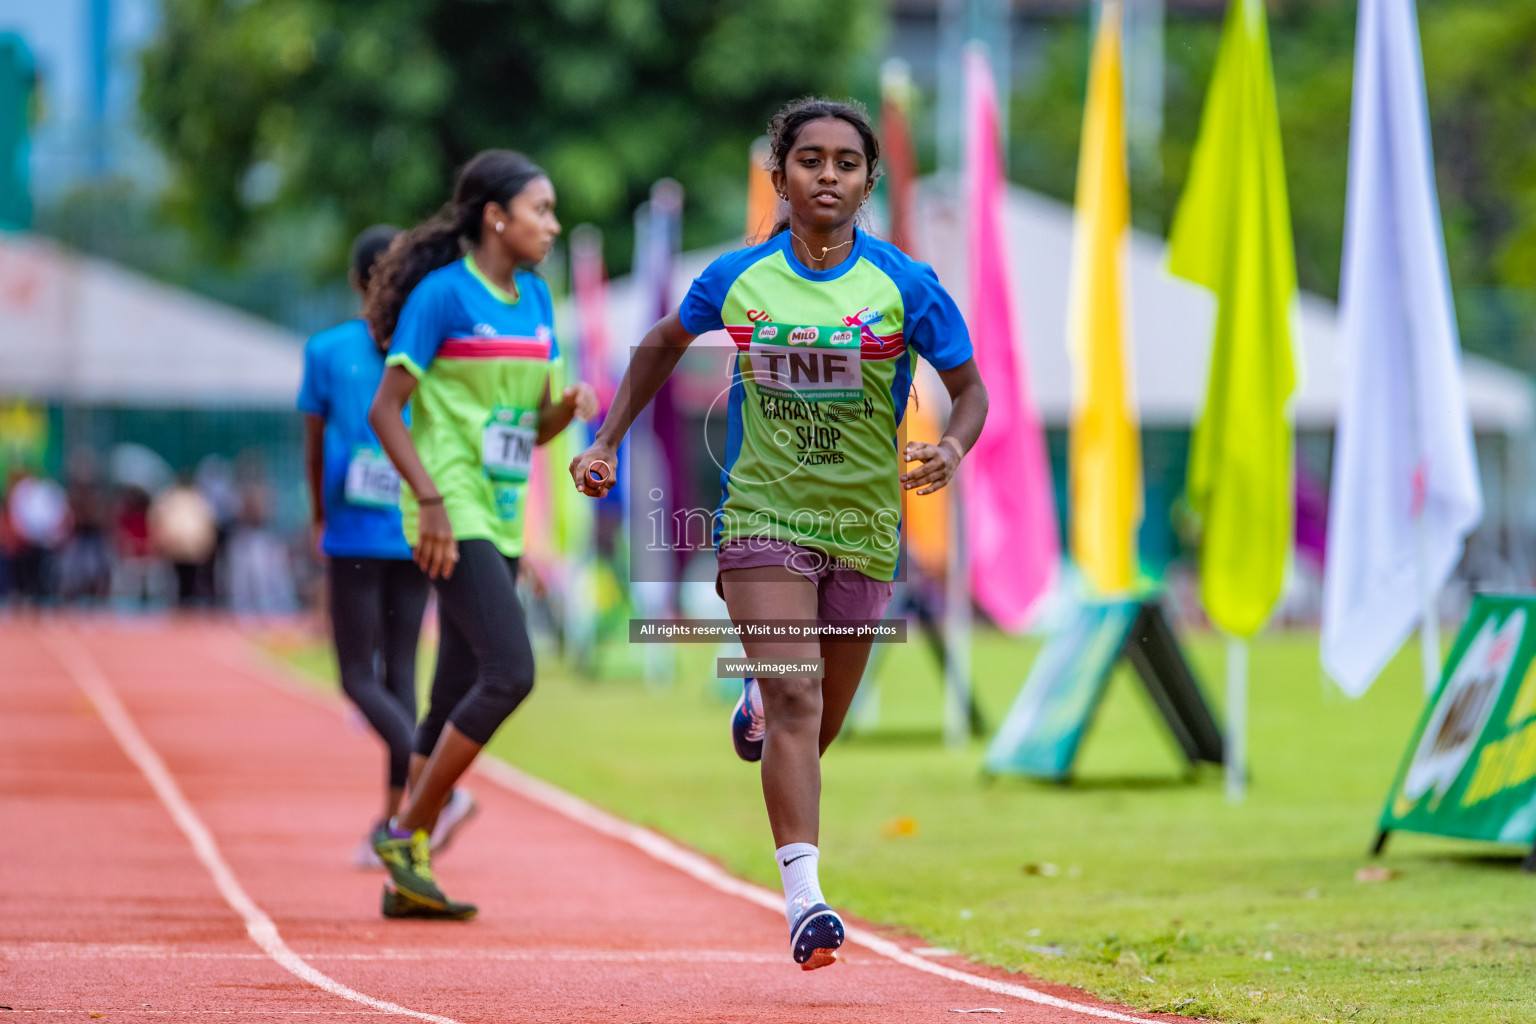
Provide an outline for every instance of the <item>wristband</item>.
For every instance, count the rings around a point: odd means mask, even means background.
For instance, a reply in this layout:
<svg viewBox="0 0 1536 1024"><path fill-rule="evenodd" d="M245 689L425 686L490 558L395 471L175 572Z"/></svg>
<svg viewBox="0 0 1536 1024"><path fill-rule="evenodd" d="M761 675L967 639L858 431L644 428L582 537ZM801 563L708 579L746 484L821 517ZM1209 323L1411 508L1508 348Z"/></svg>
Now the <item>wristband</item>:
<svg viewBox="0 0 1536 1024"><path fill-rule="evenodd" d="M441 505L445 502L443 496L438 495L427 498L417 498L417 505Z"/></svg>
<svg viewBox="0 0 1536 1024"><path fill-rule="evenodd" d="M957 459L963 460L965 456L965 452L959 441L951 435L946 435L940 439L938 446L943 447L946 442L952 442Z"/></svg>

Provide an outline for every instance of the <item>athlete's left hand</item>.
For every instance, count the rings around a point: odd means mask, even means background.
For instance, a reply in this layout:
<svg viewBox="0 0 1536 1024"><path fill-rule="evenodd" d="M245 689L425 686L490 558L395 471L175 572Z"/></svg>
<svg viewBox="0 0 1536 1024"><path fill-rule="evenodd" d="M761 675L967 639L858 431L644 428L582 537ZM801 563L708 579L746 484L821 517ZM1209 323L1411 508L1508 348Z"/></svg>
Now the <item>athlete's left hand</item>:
<svg viewBox="0 0 1536 1024"><path fill-rule="evenodd" d="M900 479L904 489L922 488L916 494L925 495L942 489L953 479L961 460L959 444L947 436L937 445L921 442L909 442L904 451L905 461L922 463L919 467L901 474Z"/></svg>
<svg viewBox="0 0 1536 1024"><path fill-rule="evenodd" d="M576 416L587 421L593 420L597 415L599 410L597 398L595 391L590 384L583 382L576 382L565 387L562 392L562 402L574 406Z"/></svg>

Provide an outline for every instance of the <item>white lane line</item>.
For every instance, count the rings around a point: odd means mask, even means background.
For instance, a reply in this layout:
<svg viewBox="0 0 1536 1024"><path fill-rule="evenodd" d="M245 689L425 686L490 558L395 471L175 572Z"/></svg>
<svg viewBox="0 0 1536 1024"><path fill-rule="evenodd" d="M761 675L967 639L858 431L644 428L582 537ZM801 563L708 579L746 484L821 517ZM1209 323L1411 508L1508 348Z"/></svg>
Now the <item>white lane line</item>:
<svg viewBox="0 0 1536 1024"><path fill-rule="evenodd" d="M70 644L56 627L44 632L45 643L92 703L127 756L137 766L185 836L226 902L243 920L250 938L277 964L304 981L324 991L382 1012L442 1024L460 1024L451 1018L418 1011L366 995L330 978L304 961L282 939L273 921L249 897L224 859L211 834L186 799L165 764L139 730L104 675L79 643Z"/></svg>
<svg viewBox="0 0 1536 1024"><path fill-rule="evenodd" d="M481 756L474 762L477 773L521 796L603 834L619 840L721 892L741 898L781 916L784 902L779 894L734 877L704 857L651 830L623 820L559 788L491 756ZM848 939L882 956L916 970L999 994L1092 1017L1134 1024L1146 1024L1159 1018L1134 1015L1051 996L1022 984L1000 981L935 963L865 929L848 928ZM232 658L215 656L225 664L301 700L339 711L342 703L301 687L292 677L293 670L279 664L247 638L252 659L241 665Z"/></svg>
<svg viewBox="0 0 1536 1024"><path fill-rule="evenodd" d="M783 898L778 894L730 875L711 861L655 832L616 817L563 790L492 757L482 757L476 760L477 773L532 801L600 833L619 840L717 890L739 897L781 916L783 912ZM1004 982L948 967L909 952L901 946L864 929L848 927L847 939L891 960L926 973L1002 995L1089 1016L1132 1024L1146 1024L1156 1018L1131 1015L1056 997L1016 983Z"/></svg>

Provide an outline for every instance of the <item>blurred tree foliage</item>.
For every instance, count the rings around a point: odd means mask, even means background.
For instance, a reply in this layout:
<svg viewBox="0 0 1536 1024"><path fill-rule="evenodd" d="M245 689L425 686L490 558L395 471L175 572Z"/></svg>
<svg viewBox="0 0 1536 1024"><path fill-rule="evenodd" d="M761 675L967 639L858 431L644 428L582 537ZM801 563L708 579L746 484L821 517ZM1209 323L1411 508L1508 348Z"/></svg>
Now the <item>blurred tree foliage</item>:
<svg viewBox="0 0 1536 1024"><path fill-rule="evenodd" d="M1420 20L1438 181L1451 271L1466 347L1536 370L1536 3L1526 0L1420 0ZM1300 282L1309 290L1336 297L1342 249L1356 5L1327 0L1275 0L1270 6L1270 27ZM1010 167L1016 181L1069 201L1073 194L1089 48L1088 20L1081 12L1041 23L1046 41L1037 70L1013 101ZM1166 69L1161 178L1132 174L1133 216L1138 227L1164 236L1180 196L1219 40L1220 9L1204 14L1170 11L1165 33Z"/></svg>
<svg viewBox="0 0 1536 1024"><path fill-rule="evenodd" d="M589 220L605 229L609 262L621 269L630 260L631 214L656 179L669 175L681 181L688 196L687 244L716 243L742 230L747 146L783 101L810 91L844 95L861 79L873 81L872 54L882 26L876 0L336 0L165 0L161 35L144 56L141 104L149 132L169 161L173 175L165 206L209 254L232 260L271 222L302 220L329 226L328 270L338 266L353 232L374 222L413 223L447 200L455 168L481 148L521 149L547 168L559 191L559 214L566 226Z"/></svg>

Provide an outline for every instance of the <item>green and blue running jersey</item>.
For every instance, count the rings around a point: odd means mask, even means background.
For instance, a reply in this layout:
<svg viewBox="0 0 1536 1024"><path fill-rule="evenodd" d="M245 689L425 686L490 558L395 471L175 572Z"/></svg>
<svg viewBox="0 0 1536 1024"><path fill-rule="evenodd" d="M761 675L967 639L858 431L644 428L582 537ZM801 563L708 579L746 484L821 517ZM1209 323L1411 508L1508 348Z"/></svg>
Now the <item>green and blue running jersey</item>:
<svg viewBox="0 0 1536 1024"><path fill-rule="evenodd" d="M408 296L399 317L385 364L405 367L419 382L411 400L411 434L423 464L442 496L456 539L487 539L509 558L522 554L525 491L537 434L539 409L553 359L558 358L552 301L546 284L530 271L515 274L516 300L487 279L468 257L429 273ZM400 488L404 534L413 547L419 540L418 506L409 486Z"/></svg>
<svg viewBox="0 0 1536 1024"><path fill-rule="evenodd" d="M953 369L973 357L967 328L957 307L929 266L912 260L894 246L858 231L849 258L829 271L808 270L790 250L791 234L784 232L756 246L726 254L712 263L693 283L679 310L682 327L694 335L725 328L739 349L728 401L727 440L721 475L723 495L715 522L714 544L762 537L791 542L827 555L838 565L884 581L896 577L899 551L902 465L896 437L911 386L915 355L921 355L939 370Z"/></svg>

